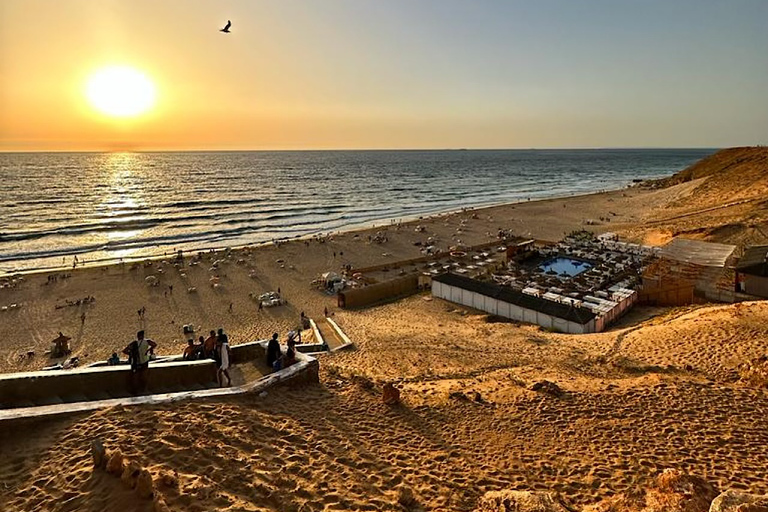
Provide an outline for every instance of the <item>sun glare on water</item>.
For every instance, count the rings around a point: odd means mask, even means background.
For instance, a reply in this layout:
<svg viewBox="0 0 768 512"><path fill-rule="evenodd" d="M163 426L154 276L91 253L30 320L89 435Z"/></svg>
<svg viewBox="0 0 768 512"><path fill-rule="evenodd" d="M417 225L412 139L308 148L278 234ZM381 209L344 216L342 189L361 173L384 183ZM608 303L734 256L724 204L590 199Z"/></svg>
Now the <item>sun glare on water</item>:
<svg viewBox="0 0 768 512"><path fill-rule="evenodd" d="M99 69L89 77L86 88L86 95L90 103L95 109L104 114L116 117L135 117L149 110L154 106L156 93L154 84L145 74L131 67L119 66L112 66Z"/></svg>

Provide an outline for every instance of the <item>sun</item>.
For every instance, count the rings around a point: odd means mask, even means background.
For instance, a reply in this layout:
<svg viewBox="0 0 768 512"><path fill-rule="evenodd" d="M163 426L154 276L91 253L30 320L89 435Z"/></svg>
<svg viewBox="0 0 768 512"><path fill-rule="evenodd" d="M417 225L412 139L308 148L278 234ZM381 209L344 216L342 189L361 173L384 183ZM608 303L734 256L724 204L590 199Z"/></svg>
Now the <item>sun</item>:
<svg viewBox="0 0 768 512"><path fill-rule="evenodd" d="M156 94L155 87L151 80L142 72L128 66L110 66L98 70L89 77L86 87L86 95L91 105L99 111L107 115L124 118L137 116L149 110L154 106Z"/></svg>

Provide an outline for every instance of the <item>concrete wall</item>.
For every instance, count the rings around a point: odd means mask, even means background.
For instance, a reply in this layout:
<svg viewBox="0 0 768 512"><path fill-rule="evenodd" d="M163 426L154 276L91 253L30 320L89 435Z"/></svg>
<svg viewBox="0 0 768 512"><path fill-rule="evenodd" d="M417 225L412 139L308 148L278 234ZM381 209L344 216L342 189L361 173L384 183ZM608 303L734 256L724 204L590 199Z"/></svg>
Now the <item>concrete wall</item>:
<svg viewBox="0 0 768 512"><path fill-rule="evenodd" d="M20 417L30 413L28 408L36 410L54 407L56 415L71 410L88 410L88 403L119 400L130 396L128 383L130 368L126 365L66 370L29 372L0 375L0 409L17 409L23 413ZM257 381L235 388L218 388L215 362L211 360L189 361L178 361L159 363L150 362L146 394L156 397L140 397L154 400L178 395L191 396L190 391L202 396L262 390L274 385L296 385L319 381L319 362L314 358L297 352L297 364L277 372L268 374ZM236 364L253 360L262 362L267 370L265 358L267 339L232 346L232 363Z"/></svg>
<svg viewBox="0 0 768 512"><path fill-rule="evenodd" d="M338 303L339 307L350 308L356 308L363 307L399 297L413 294L418 292L418 275L413 274L388 281L367 286L361 288L346 290L339 293Z"/></svg>
<svg viewBox="0 0 768 512"><path fill-rule="evenodd" d="M232 359L230 364L239 364L248 361L263 361L265 369L268 369L266 365L266 346L268 339L230 346Z"/></svg>
<svg viewBox="0 0 768 512"><path fill-rule="evenodd" d="M30 372L0 375L0 408L9 408L93 400L98 400L130 396L129 385L130 367L121 365L80 369ZM148 374L146 394L166 393L187 390L203 389L216 386L216 368L214 360L202 360L154 364L150 362Z"/></svg>
<svg viewBox="0 0 768 512"><path fill-rule="evenodd" d="M691 304L695 302L694 295L694 283L690 281L670 279L661 284L660 280L643 278L643 284L639 294L639 302L643 304L658 306L678 306Z"/></svg>
<svg viewBox="0 0 768 512"><path fill-rule="evenodd" d="M4 409L0 408L0 426L16 425L9 428L23 428L21 423L30 418L37 418L57 416L95 410L107 407L167 403L190 399L209 399L239 395L245 393L258 393L279 386L295 387L319 382L319 363L317 359L305 354L297 354L297 363L280 371L271 373L253 381L237 386L222 388L216 386L206 389L186 389L181 391L140 396L103 399L94 399L83 401ZM6 381L22 378L29 374L11 374L6 376ZM257 342L265 351L267 340ZM206 360L197 363L211 364Z"/></svg>

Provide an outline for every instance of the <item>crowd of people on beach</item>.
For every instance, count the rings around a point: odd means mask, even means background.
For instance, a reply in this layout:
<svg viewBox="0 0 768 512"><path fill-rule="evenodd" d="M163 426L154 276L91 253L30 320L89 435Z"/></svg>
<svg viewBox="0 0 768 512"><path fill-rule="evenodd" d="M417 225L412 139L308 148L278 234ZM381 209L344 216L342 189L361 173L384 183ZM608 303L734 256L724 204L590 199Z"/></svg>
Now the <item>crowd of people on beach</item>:
<svg viewBox="0 0 768 512"><path fill-rule="evenodd" d="M65 304L59 304L55 306L55 309L61 309L67 307L86 305L93 303L96 300L95 297L89 295L83 298L73 300L65 299Z"/></svg>
<svg viewBox="0 0 768 512"><path fill-rule="evenodd" d="M228 387L232 385L230 370L232 362L232 355L228 336L223 329L209 331L209 336L199 336L197 342L192 338L188 339L182 354L183 360L188 361L211 359L216 362L218 384L222 387ZM131 371L129 385L132 394L137 395L144 393L147 388L147 380L150 361L156 358L155 350L158 346L156 342L146 337L144 331L140 330L133 341L126 346L121 352L127 356ZM278 332L273 334L267 345L266 354L266 364L271 371L278 371L296 363L296 344L301 342L301 330L292 330L287 334L285 352L281 349ZM118 365L122 363L119 355L116 351L107 361L109 365Z"/></svg>
<svg viewBox="0 0 768 512"><path fill-rule="evenodd" d="M231 351L227 334L224 333L223 329L219 329L218 332L211 330L208 337L199 336L197 344L192 338L188 339L188 344L185 348L182 355L184 360L193 360L212 359L216 361L218 371L217 376L220 386L223 386L223 378L226 377L227 381L226 387L231 386L231 378L229 372L231 356Z"/></svg>

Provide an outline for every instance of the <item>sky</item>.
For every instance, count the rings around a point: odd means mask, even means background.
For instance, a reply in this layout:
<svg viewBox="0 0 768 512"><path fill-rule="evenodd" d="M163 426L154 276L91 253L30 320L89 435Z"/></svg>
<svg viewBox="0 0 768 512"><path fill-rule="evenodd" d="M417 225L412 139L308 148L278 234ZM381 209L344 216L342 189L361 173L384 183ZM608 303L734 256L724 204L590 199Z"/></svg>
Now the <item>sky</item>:
<svg viewBox="0 0 768 512"><path fill-rule="evenodd" d="M0 0L0 151L493 148L722 147L768 143L768 0L218 0ZM99 111L86 96L88 79L99 70L116 64L140 71L155 85L155 105L141 115L120 118ZM118 100L135 93L117 83ZM231 19L231 34L218 32Z"/></svg>

